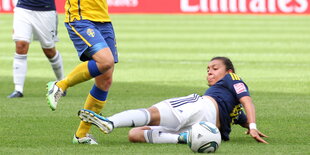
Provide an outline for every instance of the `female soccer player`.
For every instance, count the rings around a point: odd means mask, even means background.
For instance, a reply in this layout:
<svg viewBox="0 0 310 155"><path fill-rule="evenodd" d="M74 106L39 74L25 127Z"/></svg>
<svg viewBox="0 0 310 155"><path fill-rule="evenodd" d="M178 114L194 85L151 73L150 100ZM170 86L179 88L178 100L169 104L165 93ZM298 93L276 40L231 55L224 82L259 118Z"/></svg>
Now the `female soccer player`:
<svg viewBox="0 0 310 155"><path fill-rule="evenodd" d="M16 52L14 56L13 65L13 78L15 89L7 98L19 98L23 97L24 85L26 77L28 66L27 59L30 45L32 40L39 41L42 49L46 57L47 57L54 72L57 80L62 80L64 77L63 64L62 57L60 53L56 48L56 44L59 40L57 36L58 19L54 0L18 0L16 6L14 10L13 31L13 39L15 42L15 46Z"/></svg>
<svg viewBox="0 0 310 155"><path fill-rule="evenodd" d="M102 110L107 98L109 89L112 83L113 72L114 70L114 63L118 63L118 57L114 30L108 12L108 5L106 0L66 0L65 7L66 12L65 25L69 35L77 51L79 58L83 62L78 65L61 81L53 81L48 83L47 101L52 110L56 110L59 99L68 88L91 79L94 78L95 83L89 93L84 104L84 108L98 113ZM98 144L88 133L91 127L91 124L81 121L81 122L73 138L73 143L84 144Z"/></svg>
<svg viewBox="0 0 310 155"><path fill-rule="evenodd" d="M235 74L235 69L230 59L225 57L213 57L208 65L208 71L207 80L210 88L206 90L203 96L193 94L183 97L169 99L158 103L146 109L142 109L130 110L119 113L107 118L105 118L91 111L83 109L79 111L79 116L83 121L94 124L106 133L112 132L113 128L124 127L136 127L129 131L129 141L134 142L161 143L186 143L187 136L186 131L194 124L201 121L207 121L215 124L220 130L222 139L226 141L229 140L229 135L231 131L231 124L238 124L248 129L248 134L258 142L267 143L262 137L268 137L257 129L256 122L255 109L251 99L247 85L243 82L241 78ZM242 111L243 107L245 110L246 114Z"/></svg>

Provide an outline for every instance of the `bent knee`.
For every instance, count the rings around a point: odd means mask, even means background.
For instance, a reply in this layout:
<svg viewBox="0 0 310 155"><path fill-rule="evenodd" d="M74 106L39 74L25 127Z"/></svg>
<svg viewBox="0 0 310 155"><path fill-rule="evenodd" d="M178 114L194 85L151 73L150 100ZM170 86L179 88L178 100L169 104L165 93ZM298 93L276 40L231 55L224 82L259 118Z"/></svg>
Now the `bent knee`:
<svg viewBox="0 0 310 155"><path fill-rule="evenodd" d="M131 142L138 142L136 131L136 129L134 128L132 129L128 132L128 140Z"/></svg>
<svg viewBox="0 0 310 155"><path fill-rule="evenodd" d="M141 142L145 142L144 134L144 130L143 130L139 128L134 128L130 130L128 134L128 139L129 141L134 143Z"/></svg>
<svg viewBox="0 0 310 155"><path fill-rule="evenodd" d="M112 60L109 60L105 61L97 62L98 64L98 68L102 73L110 69L113 69L114 67L114 61Z"/></svg>
<svg viewBox="0 0 310 155"><path fill-rule="evenodd" d="M19 54L27 54L28 53L29 43L25 41L16 41L16 53Z"/></svg>
<svg viewBox="0 0 310 155"><path fill-rule="evenodd" d="M56 54L56 49L54 48L43 48L43 51L47 58L52 59Z"/></svg>

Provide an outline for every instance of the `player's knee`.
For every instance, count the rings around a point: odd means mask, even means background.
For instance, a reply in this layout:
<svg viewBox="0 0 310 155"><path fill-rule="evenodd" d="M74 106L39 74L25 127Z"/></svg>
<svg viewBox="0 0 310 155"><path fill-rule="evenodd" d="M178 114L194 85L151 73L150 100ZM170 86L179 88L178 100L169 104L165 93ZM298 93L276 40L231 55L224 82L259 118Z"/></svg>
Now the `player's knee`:
<svg viewBox="0 0 310 155"><path fill-rule="evenodd" d="M134 143L139 142L143 142L145 141L144 138L143 130L137 129L138 128L134 128L130 130L128 134L128 139L129 141ZM142 135L141 133L142 131Z"/></svg>
<svg viewBox="0 0 310 155"><path fill-rule="evenodd" d="M19 54L27 54L29 45L29 43L25 41L17 41L16 44L16 53Z"/></svg>
<svg viewBox="0 0 310 155"><path fill-rule="evenodd" d="M43 51L47 58L48 57L50 59L54 57L56 54L56 49L54 48L43 48Z"/></svg>
<svg viewBox="0 0 310 155"><path fill-rule="evenodd" d="M105 61L99 62L98 63L98 68L101 72L105 72L110 69L113 69L114 65L114 62L110 60Z"/></svg>
<svg viewBox="0 0 310 155"><path fill-rule="evenodd" d="M113 60L110 60L106 61L103 65L105 66L103 67L107 69L106 70L112 69L114 66L114 61Z"/></svg>
<svg viewBox="0 0 310 155"><path fill-rule="evenodd" d="M97 64L99 71L103 73L109 70L109 69L113 69L114 65L114 59L113 55L110 50L109 48L106 48L102 49L97 52L93 55L92 56L93 60L95 60Z"/></svg>

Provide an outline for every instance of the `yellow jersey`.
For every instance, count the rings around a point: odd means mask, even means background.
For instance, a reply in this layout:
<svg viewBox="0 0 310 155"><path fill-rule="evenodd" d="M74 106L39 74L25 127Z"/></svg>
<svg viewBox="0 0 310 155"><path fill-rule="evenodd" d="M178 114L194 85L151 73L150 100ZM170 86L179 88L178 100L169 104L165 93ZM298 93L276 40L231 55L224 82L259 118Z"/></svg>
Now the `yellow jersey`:
<svg viewBox="0 0 310 155"><path fill-rule="evenodd" d="M72 22L78 20L88 20L96 22L111 22L111 20L108 13L108 5L106 0L66 0L65 9L66 18L65 16L65 22Z"/></svg>

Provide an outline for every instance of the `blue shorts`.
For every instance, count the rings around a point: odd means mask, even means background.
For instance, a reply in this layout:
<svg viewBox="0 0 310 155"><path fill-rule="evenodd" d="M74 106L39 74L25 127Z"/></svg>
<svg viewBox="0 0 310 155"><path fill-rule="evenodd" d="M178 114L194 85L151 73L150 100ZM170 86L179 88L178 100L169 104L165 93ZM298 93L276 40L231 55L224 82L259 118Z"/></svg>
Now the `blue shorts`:
<svg viewBox="0 0 310 155"><path fill-rule="evenodd" d="M64 23L68 31L70 37L78 53L78 55L81 61L84 61L91 60L93 55L101 49L109 47L113 54L115 63L119 62L118 61L118 57L116 45L114 29L113 28L112 23L108 22L103 23L99 22L94 22L87 20L80 20L72 22L68 23Z"/></svg>

